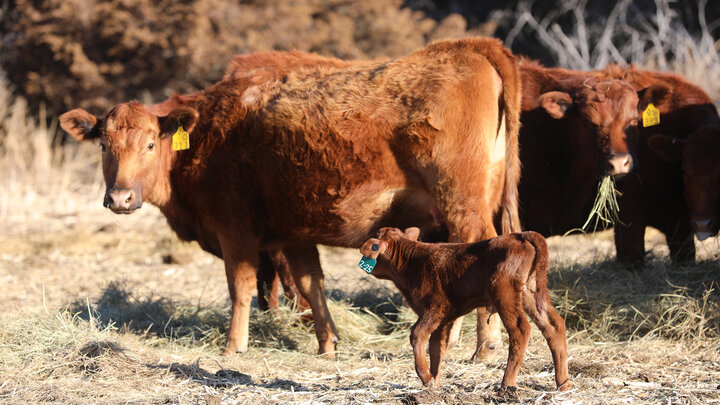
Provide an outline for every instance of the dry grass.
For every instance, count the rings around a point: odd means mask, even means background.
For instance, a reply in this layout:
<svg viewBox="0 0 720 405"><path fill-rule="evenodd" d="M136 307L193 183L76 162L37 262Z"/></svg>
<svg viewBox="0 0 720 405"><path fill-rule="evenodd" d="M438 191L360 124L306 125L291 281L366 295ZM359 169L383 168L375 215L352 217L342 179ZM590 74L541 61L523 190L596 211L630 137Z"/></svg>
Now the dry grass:
<svg viewBox="0 0 720 405"><path fill-rule="evenodd" d="M720 249L715 238L697 245L702 260L695 266L672 268L667 263L665 247L656 232L647 234L652 258L644 270L634 274L612 263L612 242L609 233L551 238L550 285L555 305L567 320L571 374L578 388L568 393L555 393L549 352L536 328L522 369L516 398L500 397L495 390L505 368L503 356L478 366L467 362L474 349L474 315L466 317L460 344L450 351L443 367L444 386L434 391L423 390L414 371L407 333L415 318L388 284L369 277L356 267L357 251L322 247L321 254L332 312L341 336L337 361L318 357L311 325L301 323L299 314L286 305L270 313L252 312L250 352L238 356L219 357L230 311L221 262L201 251L196 245L179 243L156 208L146 207L134 215L118 217L101 208L102 182L97 170L97 152L92 145L52 149L52 129L28 118L21 100L11 98L6 86L0 86L0 191L0 277L4 295L0 306L0 402L11 404L42 403L458 403L714 403L720 403L720 295L718 291ZM163 255L187 255L188 261L166 264Z"/></svg>

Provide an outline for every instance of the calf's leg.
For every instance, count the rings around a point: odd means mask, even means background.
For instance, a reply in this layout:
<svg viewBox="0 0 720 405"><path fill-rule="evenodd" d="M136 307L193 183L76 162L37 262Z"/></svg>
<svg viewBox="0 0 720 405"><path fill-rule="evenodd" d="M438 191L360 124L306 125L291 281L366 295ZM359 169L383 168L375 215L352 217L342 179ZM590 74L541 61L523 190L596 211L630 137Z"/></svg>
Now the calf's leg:
<svg viewBox="0 0 720 405"><path fill-rule="evenodd" d="M410 342L413 348L416 372L424 385L428 385L432 386L433 378L428 366L426 353L429 335L436 330L440 323L433 315L424 316L430 312L429 310L424 314L420 315L418 321L412 326L410 337Z"/></svg>
<svg viewBox="0 0 720 405"><path fill-rule="evenodd" d="M503 388L517 385L516 381L519 370L524 361L524 357L530 336L530 325L522 310L522 298L519 292L514 291L514 286L509 283L504 283L496 286L501 295L498 300L496 306L503 324L507 330L509 351L507 364L501 386Z"/></svg>
<svg viewBox="0 0 720 405"><path fill-rule="evenodd" d="M226 275L232 307L232 311L226 349L223 354L227 355L237 352L243 352L247 350L249 337L249 316L253 290L256 286L256 275L258 263L257 244L243 240L242 244L238 243L239 238L231 237L229 238L221 238L221 247L225 265Z"/></svg>
<svg viewBox="0 0 720 405"><path fill-rule="evenodd" d="M329 312L324 294L324 278L320 264L318 251L316 245L309 243L289 246L282 250L287 260L300 294L307 300L312 310L316 335L319 345L318 353L334 357L338 340L336 328Z"/></svg>
<svg viewBox="0 0 720 405"><path fill-rule="evenodd" d="M441 363L448 345L449 335L453 322L448 322L441 325L433 332L431 334L429 342L430 368L430 372L434 379L434 386L440 386L440 375Z"/></svg>
<svg viewBox="0 0 720 405"><path fill-rule="evenodd" d="M555 379L557 387L559 391L566 391L573 387L572 383L570 382L568 370L568 359L565 326L564 320L553 307L547 294L542 311L538 311L534 294L528 288L523 295L523 299L525 311L540 330L545 338L552 354L555 372Z"/></svg>

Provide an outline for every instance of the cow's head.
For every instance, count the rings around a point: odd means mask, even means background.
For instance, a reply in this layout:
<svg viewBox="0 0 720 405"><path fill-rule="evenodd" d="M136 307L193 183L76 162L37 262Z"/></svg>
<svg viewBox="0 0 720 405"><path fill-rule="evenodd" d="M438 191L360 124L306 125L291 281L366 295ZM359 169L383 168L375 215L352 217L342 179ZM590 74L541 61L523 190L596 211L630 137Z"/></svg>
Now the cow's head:
<svg viewBox="0 0 720 405"><path fill-rule="evenodd" d="M566 118L571 127L568 132L572 134L573 152L578 154L578 158L593 162L598 175L610 174L615 175L630 173L634 164L631 153L637 138L638 102L638 93L628 84L619 80L603 80L589 79L583 83L581 89L573 94L560 91L552 91L541 94L537 100L550 116L556 119Z"/></svg>
<svg viewBox="0 0 720 405"><path fill-rule="evenodd" d="M386 279L390 279L394 270L388 256L392 256L395 252L396 242L403 239L414 241L418 239L420 232L419 228L413 227L407 228L404 232L397 228L386 227L379 230L377 238L370 238L362 245L360 251L365 257L378 260L376 265L371 274L377 278Z"/></svg>
<svg viewBox="0 0 720 405"><path fill-rule="evenodd" d="M686 139L679 139L661 134L652 135L648 139L648 147L664 160L682 162L685 198L690 210L692 226L699 240L704 240L711 236L717 235L720 228L720 177L720 127L714 126L706 126L694 132Z"/></svg>
<svg viewBox="0 0 720 405"><path fill-rule="evenodd" d="M106 191L103 205L114 212L128 214L141 207L143 199L158 206L166 203L170 196L169 179L169 172L173 154L171 138L181 124L189 134L194 127L199 113L189 107L179 106L164 116L157 116L146 106L136 102L130 102L117 105L102 118L96 117L82 109L74 109L60 116L60 126L77 140L98 141L102 152L102 162L103 172L106 183Z"/></svg>

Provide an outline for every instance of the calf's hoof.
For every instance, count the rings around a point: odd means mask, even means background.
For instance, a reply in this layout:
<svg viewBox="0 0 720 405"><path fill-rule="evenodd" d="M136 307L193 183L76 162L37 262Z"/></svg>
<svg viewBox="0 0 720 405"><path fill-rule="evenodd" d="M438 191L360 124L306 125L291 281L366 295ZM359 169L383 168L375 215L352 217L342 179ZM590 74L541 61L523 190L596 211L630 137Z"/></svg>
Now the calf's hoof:
<svg viewBox="0 0 720 405"><path fill-rule="evenodd" d="M232 348L229 344L223 351L221 355L225 357L236 354L237 353L243 353L247 351L247 348L243 349L241 349L236 346L232 346Z"/></svg>
<svg viewBox="0 0 720 405"><path fill-rule="evenodd" d="M574 386L570 380L568 379L563 383L559 385L558 386L557 390L560 391L567 391L573 388Z"/></svg>
<svg viewBox="0 0 720 405"><path fill-rule="evenodd" d="M495 342L484 342L482 346L477 349L471 358L470 361L474 363L478 363L482 362L487 361L494 357L496 353L498 353L503 346L502 341L497 341Z"/></svg>

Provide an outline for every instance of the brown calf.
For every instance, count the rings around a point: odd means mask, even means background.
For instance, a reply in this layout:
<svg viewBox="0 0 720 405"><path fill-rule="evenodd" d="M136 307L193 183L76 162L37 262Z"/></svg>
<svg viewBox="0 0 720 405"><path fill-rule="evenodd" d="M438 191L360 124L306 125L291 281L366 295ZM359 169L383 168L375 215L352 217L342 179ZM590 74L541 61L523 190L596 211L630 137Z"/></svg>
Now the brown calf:
<svg viewBox="0 0 720 405"><path fill-rule="evenodd" d="M530 326L524 314L528 315L542 332L551 350L555 371L555 379L558 389L564 391L572 387L568 374L566 341L564 321L552 306L547 289L548 252L544 237L534 232L514 233L475 243L433 244L417 242L418 228L408 228L404 233L396 228L381 228L377 238L368 239L361 248L361 253L367 258L378 261L373 268L362 262L360 267L377 278L391 280L401 292L409 305L419 316L412 328L410 339L414 354L416 371L424 385L438 386L440 379L440 365L446 349L451 326L454 320L479 306L492 307L498 314L509 335L509 348L508 361L501 388L515 386L518 373L523 361L530 334ZM429 337L430 368L427 363L425 353Z"/></svg>
<svg viewBox="0 0 720 405"><path fill-rule="evenodd" d="M228 77L207 90L187 97L175 97L163 106L167 114L134 101L117 105L101 118L77 108L60 116L60 125L78 140L99 140L103 151L103 172L106 183L105 205L116 213L133 213L146 201L159 207L181 240L197 240L201 247L224 260L232 308L226 353L247 350L250 303L255 286L259 250L282 249L301 293L308 301L313 311L320 353L334 354L337 335L325 301L323 281L316 244L356 247L394 218L392 213L405 212L405 220L416 214L418 223L434 222L447 224L451 241L473 241L495 236L494 215L502 210L503 230L518 229L517 184L520 169L517 142L520 109L519 76L515 58L497 39L469 38L460 40L439 42L403 58L348 67L293 70L279 80L255 81L252 76ZM173 150L173 138L182 139L189 132L189 149Z"/></svg>

